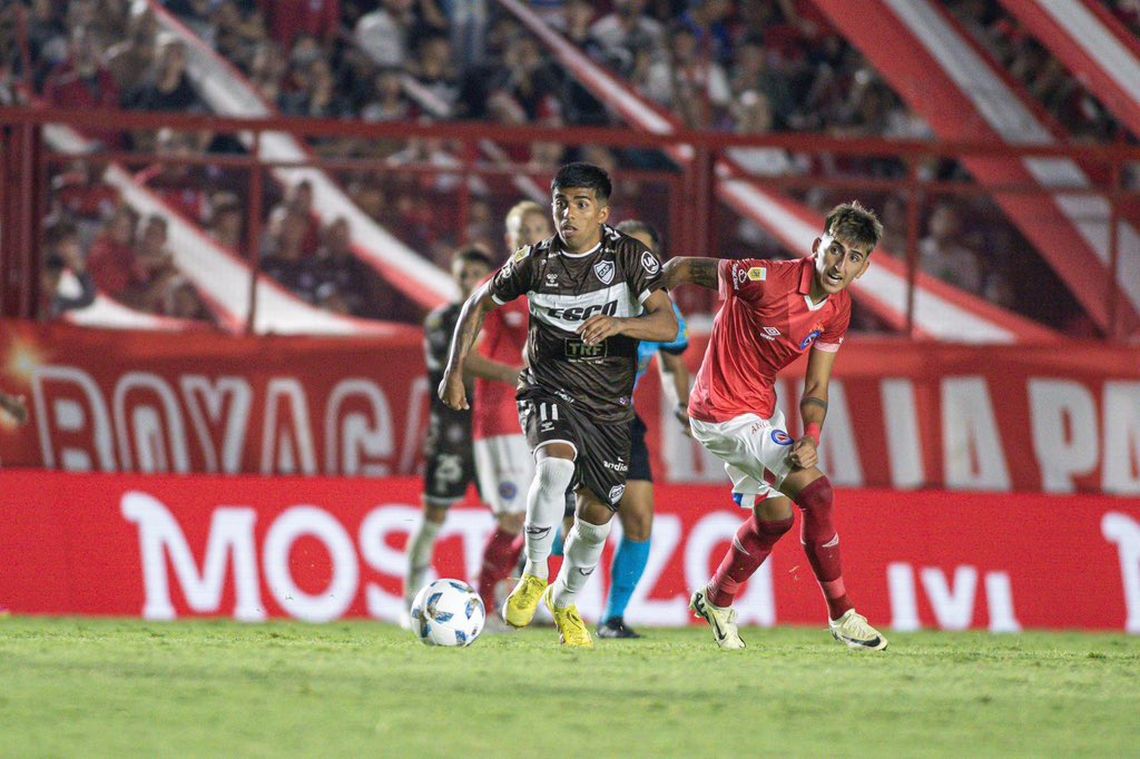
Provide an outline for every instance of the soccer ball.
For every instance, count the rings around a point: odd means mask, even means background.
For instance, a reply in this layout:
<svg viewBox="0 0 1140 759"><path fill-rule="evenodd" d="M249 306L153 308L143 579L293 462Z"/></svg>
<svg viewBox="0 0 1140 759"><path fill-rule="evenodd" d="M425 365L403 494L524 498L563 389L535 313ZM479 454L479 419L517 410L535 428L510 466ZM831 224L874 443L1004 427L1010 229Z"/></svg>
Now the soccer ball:
<svg viewBox="0 0 1140 759"><path fill-rule="evenodd" d="M484 604L475 590L469 584L453 579L439 579L422 588L414 599L411 610L412 630L424 645L464 647L473 643L483 629L485 618Z"/></svg>

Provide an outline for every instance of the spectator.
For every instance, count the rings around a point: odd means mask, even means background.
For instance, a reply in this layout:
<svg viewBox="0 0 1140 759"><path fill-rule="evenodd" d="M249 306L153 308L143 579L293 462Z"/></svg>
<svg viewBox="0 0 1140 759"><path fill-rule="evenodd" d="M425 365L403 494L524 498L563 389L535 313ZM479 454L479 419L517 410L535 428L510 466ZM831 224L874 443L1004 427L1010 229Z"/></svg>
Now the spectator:
<svg viewBox="0 0 1140 759"><path fill-rule="evenodd" d="M355 29L355 36L357 43L373 62L382 66L402 66L406 63L409 32L413 20L412 0L381 0L380 5L376 10L361 17Z"/></svg>
<svg viewBox="0 0 1140 759"><path fill-rule="evenodd" d="M168 224L165 218L158 215L149 215L141 223L135 248L135 259L144 274L142 281L135 282L130 289L121 295L120 299L123 303L143 312L155 314L164 314L163 306L171 284L179 275L172 256L166 247L168 236Z"/></svg>
<svg viewBox="0 0 1140 759"><path fill-rule="evenodd" d="M106 294L115 298L123 296L132 286L145 283L148 277L147 273L136 259L133 245L134 239L134 222L133 211L121 205L110 218L103 232L93 243L88 256L88 269L97 287Z"/></svg>
<svg viewBox="0 0 1140 759"><path fill-rule="evenodd" d="M371 315L370 286L376 275L371 269L354 255L351 248L351 229L347 218L338 217L323 230L323 243L318 252L314 269L316 280L316 304L339 313L362 317Z"/></svg>
<svg viewBox="0 0 1140 759"><path fill-rule="evenodd" d="M244 258L246 248L244 234L244 210L240 201L235 194L225 193L216 197L212 203L207 232L220 246Z"/></svg>
<svg viewBox="0 0 1140 759"><path fill-rule="evenodd" d="M105 219L111 215L120 201L119 193L100 179L103 164L83 159L75 159L68 164L63 171L52 178L51 189L52 213L62 215L76 222L82 239L91 240L102 227Z"/></svg>
<svg viewBox="0 0 1140 759"><path fill-rule="evenodd" d="M377 72L373 79L373 93L361 111L361 119L371 122L404 121L410 119L414 114L412 104L405 94L401 83L402 69L385 67Z"/></svg>
<svg viewBox="0 0 1140 759"><path fill-rule="evenodd" d="M301 76L302 89L282 96L279 104L283 114L293 116L301 116L313 118L339 118L349 114L349 106L338 96L329 63L321 57L310 62Z"/></svg>
<svg viewBox="0 0 1140 759"><path fill-rule="evenodd" d="M169 317L204 322L211 324L216 324L215 316L209 309L196 288L185 276L178 275L168 282L160 307L160 313Z"/></svg>
<svg viewBox="0 0 1140 759"><path fill-rule="evenodd" d="M770 177L775 176L806 173L808 166L806 159L793 160L785 149L773 147L734 147L727 150L728 155L739 165L753 175ZM735 131L739 134L762 136L770 133L773 125L773 115L769 100L765 94L751 90L743 93L733 105L732 111L735 124Z"/></svg>
<svg viewBox="0 0 1140 759"><path fill-rule="evenodd" d="M955 207L946 201L940 201L935 206L928 224L928 234L919 242L920 262L923 271L964 290L978 295L982 295L985 279L982 263L976 252L962 243L959 217Z"/></svg>
<svg viewBox="0 0 1140 759"><path fill-rule="evenodd" d="M155 43L158 30L157 20L150 6L143 4L135 7L132 11L128 24L126 38L108 49L106 55L107 65L114 77L121 91L130 93L144 86L144 78L154 65L156 57Z"/></svg>
<svg viewBox="0 0 1140 759"><path fill-rule="evenodd" d="M271 253L262 259L262 271L276 282L307 302L312 303L316 302L316 290L317 282L312 264L308 259L304 249L304 242L310 220L298 212L289 210L273 225L269 242Z"/></svg>
<svg viewBox="0 0 1140 759"><path fill-rule="evenodd" d="M39 296L39 316L41 320L54 320L67 311L85 308L95 301L96 286L84 263L82 246L77 228L70 221L58 220L48 226L45 231L44 262L41 271L41 286ZM73 276L78 292L74 294L68 294L64 274L69 270Z"/></svg>
<svg viewBox="0 0 1140 759"><path fill-rule="evenodd" d="M341 5L340 0L257 0L265 15L273 38L283 49L289 49L299 35L304 34L311 36L325 46L329 46L334 42L340 27Z"/></svg>
<svg viewBox="0 0 1140 759"><path fill-rule="evenodd" d="M161 161L138 173L135 180L150 188L172 208L197 225L202 225L209 214L209 202L200 166L185 161L196 156L192 136L164 128L157 136L157 154Z"/></svg>
<svg viewBox="0 0 1140 759"><path fill-rule="evenodd" d="M103 108L117 108L120 98L120 91L110 71L100 63L97 42L90 31L83 27L78 27L72 32L69 58L53 70L45 85L45 99L55 107L73 110L91 110ZM90 128L88 134L109 147L118 147L122 139L119 133L113 130Z"/></svg>
<svg viewBox="0 0 1140 759"><path fill-rule="evenodd" d="M733 56L733 45L732 36L725 21L732 11L732 4L727 0L690 0L688 11L682 15L680 22L694 35L695 41L703 57L720 65L729 65Z"/></svg>
<svg viewBox="0 0 1140 759"><path fill-rule="evenodd" d="M166 37L159 42L156 61L143 84L129 95L126 102L127 106L134 109L156 111L186 111L203 106L186 71L186 51L183 43L173 37Z"/></svg>
<svg viewBox="0 0 1140 759"><path fill-rule="evenodd" d="M628 75L633 70L635 58L642 51L646 52L650 61L665 57L664 39L665 32L661 23L645 14L646 0L615 0L613 11L599 19L591 28L591 34L601 47L611 64L624 74Z"/></svg>
<svg viewBox="0 0 1140 759"><path fill-rule="evenodd" d="M669 59L653 63L648 73L647 96L676 112L690 128L708 128L719 120L719 114L730 104L731 94L726 75L718 63L708 61L699 57L697 37L688 26L677 24L672 27L669 36Z"/></svg>
<svg viewBox="0 0 1140 759"><path fill-rule="evenodd" d="M509 45L504 61L506 65L504 89L523 107L528 121L532 122L560 111L558 100L559 83L541 51L536 40L528 36L518 38Z"/></svg>
<svg viewBox="0 0 1140 759"><path fill-rule="evenodd" d="M244 16L236 0L222 0L215 5L211 18L211 23L215 30L215 42L218 52L245 72L250 72L259 46L267 41L269 37L261 10L253 7Z"/></svg>
<svg viewBox="0 0 1140 759"><path fill-rule="evenodd" d="M446 36L439 34L433 34L422 39L419 44L417 62L413 73L416 81L450 110L454 107L458 94L458 76L453 66L451 44Z"/></svg>
<svg viewBox="0 0 1140 759"><path fill-rule="evenodd" d="M269 225L271 229L278 229L285 218L291 214L304 222L303 234L301 244L303 256L309 257L315 254L320 243L320 227L319 222L313 210L314 192L312 182L308 180L302 180L291 188L285 200L270 212Z"/></svg>

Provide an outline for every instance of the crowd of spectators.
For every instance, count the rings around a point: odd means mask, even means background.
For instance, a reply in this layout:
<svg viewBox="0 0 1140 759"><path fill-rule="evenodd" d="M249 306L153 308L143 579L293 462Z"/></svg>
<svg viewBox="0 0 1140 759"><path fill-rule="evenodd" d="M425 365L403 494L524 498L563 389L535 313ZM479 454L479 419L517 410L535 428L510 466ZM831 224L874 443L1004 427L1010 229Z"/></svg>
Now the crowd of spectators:
<svg viewBox="0 0 1140 759"><path fill-rule="evenodd" d="M390 122L466 119L506 125L618 126L621 119L574 79L515 18L492 0L164 0L161 4L246 76L264 100L285 115ZM530 0L531 8L580 50L688 127L753 135L803 131L853 137L926 138L931 132L809 0L776 0L760 3L713 0ZM245 181L222 171L161 161L213 152L243 152L235 138L210 134L123 133L105 129L87 134L110 146L154 152L157 160L136 177L218 242L241 256L259 255L262 270L310 303L351 315L374 316L398 312L370 301L397 296L349 251L344 218L321 226L311 208L311 187L270 188L259 249L249 251ZM20 98L18 83L55 105L195 112L208 109L187 72L187 52L180 40L163 32L149 4L127 0L27 0L21 51L11 13L0 14L0 104ZM501 214L525 189L519 176L490 173L476 179L462 174L467 146L442 140L323 139L312 147L326 157L373 160L382 170L339 171L336 176L358 207L423 255L442 263L460 241L498 245ZM1002 305L1021 308L1008 284L1011 262L995 254L994 242L1023 243L1000 214L964 200L944 198L923 203L918 259L926 272ZM992 0L949 0L950 11L1080 139L1103 141L1119 136L1121 127L1101 105ZM655 151L544 143L480 147L479 162L526 168L541 185L559 162L590 159L614 170L671 171L671 163ZM756 177L815 176L846 178L903 176L899 161L796 155L777 148L733 148L728 156ZM59 202L84 239L121 240L126 226L111 232L124 209L89 165L85 176L60 186L74 197ZM722 255L790 255L764 229L736 218L717 227ZM665 182L622 180L617 197L624 215L642 217L666 229ZM898 195L877 193L888 232L885 248L901 256L906 247L905 212ZM1113 0L1112 9L1131 29L1140 24L1137 0ZM798 198L819 210L831 205L843 192L799 191ZM130 287L162 279L162 273L135 258ZM933 178L966 178L960 165L945 161L923 169ZM145 309L171 300L132 293L130 304Z"/></svg>

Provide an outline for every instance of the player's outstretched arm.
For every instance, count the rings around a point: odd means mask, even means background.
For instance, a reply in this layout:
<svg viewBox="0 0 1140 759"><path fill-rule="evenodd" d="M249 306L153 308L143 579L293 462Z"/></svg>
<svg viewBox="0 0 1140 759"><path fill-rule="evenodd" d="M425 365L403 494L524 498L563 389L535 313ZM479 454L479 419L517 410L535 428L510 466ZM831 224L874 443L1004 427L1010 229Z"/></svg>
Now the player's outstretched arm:
<svg viewBox="0 0 1140 759"><path fill-rule="evenodd" d="M27 406L24 397L11 395L4 393L0 393L0 407L5 411L20 425L26 423L28 416Z"/></svg>
<svg viewBox="0 0 1140 759"><path fill-rule="evenodd" d="M448 361L443 378L437 392L442 401L449 407L456 410L470 409L464 385L464 370L469 353L486 315L500 306L491 296L490 280L478 288L463 305L452 340Z"/></svg>
<svg viewBox="0 0 1140 759"><path fill-rule="evenodd" d="M596 345L608 338L619 334L645 341L658 342L669 342L677 338L678 324L673 308L672 302L664 290L655 290L643 303L645 313L638 317L622 318L605 315L595 315L588 319L579 330L579 334L586 345Z"/></svg>
<svg viewBox="0 0 1140 759"><path fill-rule="evenodd" d="M714 290L718 289L718 269L719 259L696 257L677 257L671 259L664 264L663 273L665 288L670 289L682 284L694 284Z"/></svg>
<svg viewBox="0 0 1140 759"><path fill-rule="evenodd" d="M793 464L804 469L818 465L818 447L821 429L828 408L828 389L836 352L814 349L810 351L803 394L800 403L800 411L803 424L804 434L793 446L790 456Z"/></svg>
<svg viewBox="0 0 1140 759"><path fill-rule="evenodd" d="M523 367L514 367L504 363L493 360L479 353L478 346L483 338L477 337L474 345L474 349L469 352L465 364L465 370L468 375L482 379L516 385Z"/></svg>

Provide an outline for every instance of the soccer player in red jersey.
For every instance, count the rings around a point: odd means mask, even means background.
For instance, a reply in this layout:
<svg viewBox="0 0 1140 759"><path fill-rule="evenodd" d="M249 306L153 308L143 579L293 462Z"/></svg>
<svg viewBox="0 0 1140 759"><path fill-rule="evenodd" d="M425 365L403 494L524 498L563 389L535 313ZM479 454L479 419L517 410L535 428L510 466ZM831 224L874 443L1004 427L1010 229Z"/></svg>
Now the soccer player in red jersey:
<svg viewBox="0 0 1140 759"><path fill-rule="evenodd" d="M26 403L24 396L17 396L0 392L0 408L9 415L18 425L22 425L26 423L28 418L28 413ZM0 617L8 616L11 612L2 604L0 604Z"/></svg>
<svg viewBox="0 0 1140 759"><path fill-rule="evenodd" d="M534 462L519 420L516 392L527 342L529 326L528 302L524 297L486 314L481 332L466 362L466 370L476 378L472 407L475 467L482 497L496 515L497 525L485 546L478 586L493 630L500 618L491 611L497 608L494 589L517 565L524 541L521 536L526 510L527 495L534 472ZM524 246L534 245L553 234L546 208L533 201L524 201L515 205L505 217L505 241L509 257Z"/></svg>
<svg viewBox="0 0 1140 759"><path fill-rule="evenodd" d="M690 609L710 623L717 643L723 649L744 649L731 605L737 591L769 555L774 545L793 526L793 501L802 511L801 541L829 608L829 627L835 639L855 649L883 650L888 641L856 611L843 582L838 535L832 521L833 495L830 482L818 467L817 449L828 402L828 386L835 358L850 323L851 303L847 288L868 269L871 253L882 236L882 226L872 212L853 202L835 207L826 218L823 234L812 243L813 257L790 261L675 258L665 264L665 282L668 289L687 282L720 290L724 302L714 320L712 334L690 398L689 411L693 436L722 461L733 483L734 501L753 512L739 530L710 583L693 594ZM810 353L800 408L805 433L796 441L788 434L782 413L776 408L774 384L777 373L805 353Z"/></svg>

